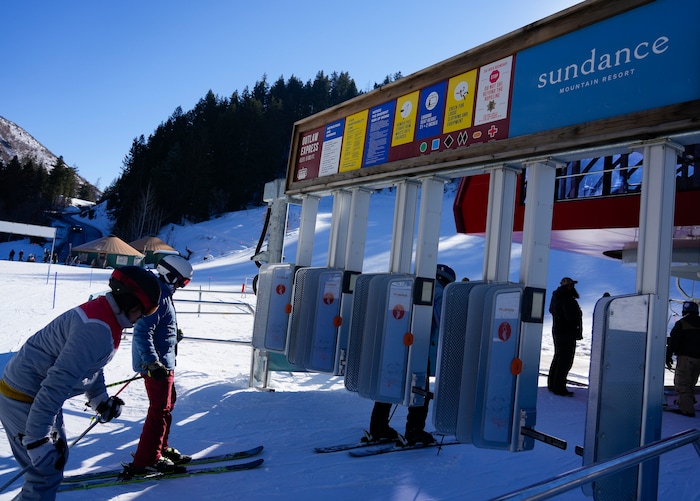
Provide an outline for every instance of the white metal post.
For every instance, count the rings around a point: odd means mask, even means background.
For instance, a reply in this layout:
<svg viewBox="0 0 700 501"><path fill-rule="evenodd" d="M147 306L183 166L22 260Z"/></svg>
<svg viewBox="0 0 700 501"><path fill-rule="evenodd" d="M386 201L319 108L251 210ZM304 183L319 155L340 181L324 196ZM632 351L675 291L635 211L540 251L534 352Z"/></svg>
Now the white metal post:
<svg viewBox="0 0 700 501"><path fill-rule="evenodd" d="M519 282L526 286L546 289L548 269L556 173L556 168L565 164L547 159L526 165L527 183L521 260ZM513 419L519 419L520 409L536 409L541 346L542 342L542 323L521 322L521 340L519 348L519 359L530 363L523 363L522 371L516 382L516 393L519 397Z"/></svg>
<svg viewBox="0 0 700 501"><path fill-rule="evenodd" d="M636 290L640 294L651 294L648 329L647 334L645 376L642 419L641 446L649 444L660 439L661 435L662 408L667 321L675 200L675 184L677 156L684 149L680 145L665 140L644 144L643 174L640 213ZM658 487L658 459L641 464L637 498L655 500Z"/></svg>
<svg viewBox="0 0 700 501"><path fill-rule="evenodd" d="M434 279L436 274L437 258L439 243L445 180L439 178L431 177L422 180L420 208L415 259L415 275L418 277ZM413 313L411 327L414 340L409 350L409 361L408 366L410 372L422 372L426 370L430 351L430 339L432 324L433 308L432 303L427 305L417 304L413 306ZM407 398L406 404L412 403L413 396L411 378L407 378L405 394ZM418 403L422 405L422 399Z"/></svg>
<svg viewBox="0 0 700 501"><path fill-rule="evenodd" d="M564 166L565 163L548 159L527 164L527 182L520 275L520 283L528 286L546 288L547 282L552 220L556 174L556 168Z"/></svg>
<svg viewBox="0 0 700 501"><path fill-rule="evenodd" d="M396 183L396 194L394 218L392 233L392 240L390 256L390 271L400 273L410 273L410 269L412 258L413 242L418 192L419 185L413 181L404 180Z"/></svg>
<svg viewBox="0 0 700 501"><path fill-rule="evenodd" d="M360 188L356 188L352 190L350 209L350 215L347 236L345 259L345 269L352 271L362 271L363 265L367 232L369 213L369 207L371 191Z"/></svg>
<svg viewBox="0 0 700 501"><path fill-rule="evenodd" d="M345 263L345 257L350 219L351 197L351 192L343 190L333 192L334 197L329 241L328 258L328 267L343 267Z"/></svg>
<svg viewBox="0 0 700 501"><path fill-rule="evenodd" d="M312 257L316 223L320 199L319 197L307 195L302 199L302 208L296 259L295 264L298 266L310 266L312 261Z"/></svg>
<svg viewBox="0 0 700 501"><path fill-rule="evenodd" d="M504 165L489 169L490 173L484 262L483 269L483 279L490 281L507 282L509 275L515 200L515 194L518 170Z"/></svg>

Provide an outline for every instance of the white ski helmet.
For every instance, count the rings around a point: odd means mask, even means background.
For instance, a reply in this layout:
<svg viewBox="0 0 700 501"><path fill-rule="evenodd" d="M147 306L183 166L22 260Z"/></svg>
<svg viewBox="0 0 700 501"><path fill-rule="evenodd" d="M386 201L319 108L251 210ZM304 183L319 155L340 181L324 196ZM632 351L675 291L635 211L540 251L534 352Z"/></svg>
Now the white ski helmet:
<svg viewBox="0 0 700 501"><path fill-rule="evenodd" d="M167 255L159 261L156 267L156 270L165 282L176 287L185 287L190 281L193 275L193 268L187 260L178 255Z"/></svg>

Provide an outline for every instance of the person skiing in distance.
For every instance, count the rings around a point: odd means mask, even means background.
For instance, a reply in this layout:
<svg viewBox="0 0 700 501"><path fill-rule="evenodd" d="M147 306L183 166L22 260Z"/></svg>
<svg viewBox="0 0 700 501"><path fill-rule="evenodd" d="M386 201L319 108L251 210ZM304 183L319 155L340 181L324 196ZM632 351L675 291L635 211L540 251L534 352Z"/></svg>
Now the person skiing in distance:
<svg viewBox="0 0 700 501"><path fill-rule="evenodd" d="M552 360L548 377L548 390L556 395L573 397L574 393L566 388L568 374L573 364L575 353L576 341L582 339L582 312L577 301L579 295L575 287L578 282L568 277L564 277L560 282L560 287L553 292L549 310L553 317L552 331L554 344L554 355Z"/></svg>
<svg viewBox="0 0 700 501"><path fill-rule="evenodd" d="M675 323L668 339L667 366L671 364L668 360L672 354L676 354L677 362L674 377L674 384L675 390L678 395L679 414L691 417L695 417L695 399L694 390L700 376L700 319L698 305L692 301L684 301L682 309L682 318Z"/></svg>
<svg viewBox="0 0 700 501"><path fill-rule="evenodd" d="M84 393L88 399L89 406L98 414L101 422L107 422L119 416L124 403L119 397L110 397L106 390L103 368L113 357L119 345L123 329L131 326L143 316L153 313L159 304L160 292L158 281L152 273L139 267L126 266L113 271L109 280L110 292L67 311L57 317L46 326L31 336L7 364L0 380L0 419L17 463L24 470L24 485L16 500L53 500L63 477L63 472L68 456L62 409L65 399Z"/></svg>
<svg viewBox="0 0 700 501"><path fill-rule="evenodd" d="M172 297L177 288L185 287L190 281L193 275L193 269L187 260L178 255L168 255L159 261L156 268L160 280L161 296L160 303L155 314L149 317L141 319L134 327L132 347L132 361L134 370L143 374L145 387L149 400L149 407L140 438L137 450L131 463L126 465L121 476L126 479L149 471L168 472L185 471L181 465L188 463L192 459L169 445L169 437L173 410L176 400L176 391L174 383L174 373L179 333Z"/></svg>

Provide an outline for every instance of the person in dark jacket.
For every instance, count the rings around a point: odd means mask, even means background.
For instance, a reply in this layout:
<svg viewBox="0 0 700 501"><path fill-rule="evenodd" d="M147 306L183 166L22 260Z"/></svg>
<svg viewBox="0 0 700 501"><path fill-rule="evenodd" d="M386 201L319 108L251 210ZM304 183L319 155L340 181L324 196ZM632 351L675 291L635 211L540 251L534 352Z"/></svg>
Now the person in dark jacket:
<svg viewBox="0 0 700 501"><path fill-rule="evenodd" d="M168 255L159 261L156 267L160 280L161 298L159 306L155 314L139 321L134 327L132 346L132 361L134 370L143 374L145 387L149 400L149 407L140 438L137 450L131 463L124 468L121 478L129 478L148 471L167 472L185 471L183 465L190 461L191 457L183 454L169 445L169 436L176 396L174 381L174 372L176 361L176 350L179 332L172 297L176 289L186 286L190 281L193 274L193 269L189 262L179 255Z"/></svg>
<svg viewBox="0 0 700 501"><path fill-rule="evenodd" d="M383 402L375 402L371 417L369 434L362 439L369 442L387 439L396 440L411 445L418 443L429 444L436 441L433 435L424 430L429 408L429 398L426 396L423 406L411 406L408 410L405 433L402 438L395 429L389 426L391 404ZM436 279L433 300L433 312L430 342L430 352L427 364L427 374L430 375L431 369L436 367L437 347L438 342L441 310L444 287L456 280L456 273L451 267L438 263L436 271ZM429 376L426 380L426 393L429 393Z"/></svg>
<svg viewBox="0 0 700 501"><path fill-rule="evenodd" d="M24 471L25 484L16 500L53 500L63 477L63 472L68 456L62 408L65 399L84 393L90 406L98 415L101 422L107 422L119 416L124 402L118 397L108 396L102 368L113 358L120 343L123 329L132 326L138 319L155 311L160 299L160 288L155 275L139 267L127 266L114 270L109 281L111 292L64 312L29 338L7 364L0 380L0 420L7 436L16 461Z"/></svg>
<svg viewBox="0 0 700 501"><path fill-rule="evenodd" d="M687 301L683 303L682 318L675 323L668 339L667 359L672 354L677 355L677 363L674 378L674 385L678 398L679 408L678 413L691 417L695 416L695 403L694 390L700 376L700 317L698 313L698 304L692 301Z"/></svg>
<svg viewBox="0 0 700 501"><path fill-rule="evenodd" d="M553 292L549 310L553 317L553 325L552 330L554 345L554 355L552 360L548 377L548 390L557 396L574 396L573 392L568 390L566 386L568 374L573 364L576 345L576 341L582 339L582 312L577 301L579 295L575 287L577 281L565 276L560 283L560 287Z"/></svg>

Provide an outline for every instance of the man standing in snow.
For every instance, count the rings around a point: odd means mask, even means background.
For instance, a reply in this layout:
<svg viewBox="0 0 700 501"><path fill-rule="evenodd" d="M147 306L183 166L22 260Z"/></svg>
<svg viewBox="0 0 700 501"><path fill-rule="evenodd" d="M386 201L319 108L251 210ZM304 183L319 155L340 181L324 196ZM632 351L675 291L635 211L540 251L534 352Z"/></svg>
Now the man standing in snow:
<svg viewBox="0 0 700 501"><path fill-rule="evenodd" d="M682 308L682 318L675 323L668 339L668 357L675 353L677 357L677 363L674 378L674 385L678 398L679 408L678 413L691 417L695 417L695 400L694 389L700 377L700 317L697 303L690 301L685 301Z"/></svg>
<svg viewBox="0 0 700 501"><path fill-rule="evenodd" d="M554 345L554 355L552 360L548 377L548 390L557 396L574 396L573 392L568 390L566 386L568 374L573 364L576 345L576 341L582 339L582 312L577 301L579 295L575 287L577 281L565 276L560 283L560 287L553 292L549 310L553 317L553 325L552 330Z"/></svg>
<svg viewBox="0 0 700 501"><path fill-rule="evenodd" d="M181 454L177 449L169 446L169 436L172 418L171 414L176 401L176 392L174 384L174 372L176 360L176 348L179 334L172 297L176 289L188 285L193 274L192 266L183 257L176 255L168 255L159 261L156 269L160 278L161 297L159 307L154 315L140 320L134 327L132 348L133 370L143 373L145 386L149 401L149 407L133 462L125 467L122 478L129 478L148 471L167 472L184 471L184 467L180 466L190 461L192 457Z"/></svg>
<svg viewBox="0 0 700 501"><path fill-rule="evenodd" d="M110 292L63 313L28 339L6 366L0 384L0 418L16 460L21 468L26 469L24 485L18 499L53 500L63 477L63 470L68 458L68 450L61 406L66 399L84 393L88 398L90 407L98 413L101 422L107 422L120 415L123 402L120 398L108 396L102 368L113 358L119 345L123 329L132 326L138 319L155 311L160 299L160 289L156 276L140 267L127 266L114 270L109 280Z"/></svg>
<svg viewBox="0 0 700 501"><path fill-rule="evenodd" d="M431 368L436 367L437 346L438 342L441 310L444 287L456 280L456 274L452 268L443 264L437 264L436 279L433 300L433 314L430 341L431 343L427 374L430 375ZM428 413L429 398L425 397L424 405L409 407L404 438L408 445L419 443L429 444L435 442L434 436L424 430ZM383 439L402 440L397 431L389 426L391 404L382 402L375 402L371 417L369 436L365 437L365 441L374 441ZM428 390L429 376L426 380L426 393Z"/></svg>

